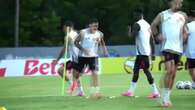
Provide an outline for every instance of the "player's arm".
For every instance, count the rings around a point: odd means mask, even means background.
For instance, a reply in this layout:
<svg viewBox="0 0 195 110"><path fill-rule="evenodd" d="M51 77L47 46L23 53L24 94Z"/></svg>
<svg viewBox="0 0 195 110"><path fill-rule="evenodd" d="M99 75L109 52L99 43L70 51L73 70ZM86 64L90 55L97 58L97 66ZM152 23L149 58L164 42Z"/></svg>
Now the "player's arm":
<svg viewBox="0 0 195 110"><path fill-rule="evenodd" d="M83 49L81 45L80 46L81 36L81 31L75 40L74 43L77 48L82 51Z"/></svg>
<svg viewBox="0 0 195 110"><path fill-rule="evenodd" d="M100 40L100 47L102 47L104 55L107 56L109 56L109 54L104 41L103 36Z"/></svg>
<svg viewBox="0 0 195 110"><path fill-rule="evenodd" d="M188 31L187 20L188 18L186 14L184 12L185 22L183 29L183 39L184 43L187 43L188 36L189 32Z"/></svg>
<svg viewBox="0 0 195 110"><path fill-rule="evenodd" d="M183 32L184 30L183 34L183 38L184 44L187 44L189 34L189 30L187 25L185 26Z"/></svg>
<svg viewBox="0 0 195 110"><path fill-rule="evenodd" d="M137 23L135 23L132 28L132 30L130 26L129 25L129 29L128 33L129 37L135 37L139 34L140 28L139 24Z"/></svg>
<svg viewBox="0 0 195 110"><path fill-rule="evenodd" d="M86 54L89 54L89 52L80 45L81 39L82 41L82 32L80 32L78 36L75 40L74 43L77 48Z"/></svg>
<svg viewBox="0 0 195 110"><path fill-rule="evenodd" d="M161 24L161 14L158 14L154 20L153 21L151 25L151 28L152 34L154 38L155 40L156 38L155 37L159 36L158 37L158 39L157 37L158 41L162 41L162 39L163 41L162 36L157 35L161 32L159 32L159 28Z"/></svg>
<svg viewBox="0 0 195 110"><path fill-rule="evenodd" d="M189 34L187 24L185 24L183 28L183 40L184 44L187 43L188 36Z"/></svg>
<svg viewBox="0 0 195 110"><path fill-rule="evenodd" d="M150 40L151 52L152 61L153 60L155 60L155 43L153 35L151 35Z"/></svg>
<svg viewBox="0 0 195 110"><path fill-rule="evenodd" d="M62 50L61 50L59 55L58 55L57 59L53 61L53 63L57 63L60 59L61 58L62 58L65 52L65 47L63 47Z"/></svg>

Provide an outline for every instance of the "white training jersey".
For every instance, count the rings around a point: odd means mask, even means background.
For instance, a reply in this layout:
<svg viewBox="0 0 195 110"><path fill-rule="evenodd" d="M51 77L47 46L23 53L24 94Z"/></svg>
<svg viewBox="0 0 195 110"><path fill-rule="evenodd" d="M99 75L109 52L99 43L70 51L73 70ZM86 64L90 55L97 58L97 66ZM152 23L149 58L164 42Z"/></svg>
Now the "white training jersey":
<svg viewBox="0 0 195 110"><path fill-rule="evenodd" d="M169 9L170 10L166 10L162 12L161 13L161 27L162 35L164 38L164 40L162 46L162 51L167 51L172 52L178 54L184 53L183 52L183 28L186 21L184 13L180 11L176 12L174 12Z"/></svg>
<svg viewBox="0 0 195 110"><path fill-rule="evenodd" d="M195 59L195 21L191 21L193 22L187 24L188 30L189 33L187 34L189 34L188 37L187 47L185 53L185 54L187 57L188 58Z"/></svg>
<svg viewBox="0 0 195 110"><path fill-rule="evenodd" d="M68 37L69 37L68 40L68 50L69 58L68 59L72 61L77 61L78 59L79 50L75 45L74 43L77 37L78 37L78 33L76 31L72 30L71 30Z"/></svg>
<svg viewBox="0 0 195 110"><path fill-rule="evenodd" d="M143 55L150 56L151 54L151 48L150 41L151 33L150 24L146 21L143 19L140 20L136 23L139 24L140 28L140 30L138 34L138 36L136 36L136 54L139 55Z"/></svg>
<svg viewBox="0 0 195 110"><path fill-rule="evenodd" d="M103 37L103 33L99 31L94 32L96 33L91 33L89 28L81 30L81 43L80 41L81 46L89 52L89 54L85 54L84 52L80 51L79 55L83 57L98 57L98 53L99 43L100 42L102 37Z"/></svg>

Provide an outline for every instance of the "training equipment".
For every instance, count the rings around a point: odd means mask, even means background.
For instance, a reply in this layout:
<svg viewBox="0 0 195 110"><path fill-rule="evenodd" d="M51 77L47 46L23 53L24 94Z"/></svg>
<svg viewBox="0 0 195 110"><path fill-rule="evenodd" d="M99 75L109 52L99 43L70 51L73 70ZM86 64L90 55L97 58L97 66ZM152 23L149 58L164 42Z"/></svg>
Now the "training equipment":
<svg viewBox="0 0 195 110"><path fill-rule="evenodd" d="M185 81L184 84L184 89L191 89L192 87L192 83L189 81Z"/></svg>
<svg viewBox="0 0 195 110"><path fill-rule="evenodd" d="M123 66L124 64L123 68L124 66L124 70L125 70L127 74L133 74L133 71L136 57L130 57L125 60ZM151 60L150 62L150 69L151 71L153 67L153 63Z"/></svg>
<svg viewBox="0 0 195 110"><path fill-rule="evenodd" d="M128 74L132 74L133 72L133 70L135 62L135 58L127 58L124 63L124 69L127 73Z"/></svg>
<svg viewBox="0 0 195 110"><path fill-rule="evenodd" d="M195 83L192 83L192 89L195 89Z"/></svg>
<svg viewBox="0 0 195 110"><path fill-rule="evenodd" d="M111 96L108 98L112 99L116 98L116 96Z"/></svg>
<svg viewBox="0 0 195 110"><path fill-rule="evenodd" d="M4 107L1 107L0 105L0 110L8 110Z"/></svg>
<svg viewBox="0 0 195 110"><path fill-rule="evenodd" d="M182 81L177 81L176 84L176 88L179 89L184 89L184 82Z"/></svg>
<svg viewBox="0 0 195 110"><path fill-rule="evenodd" d="M68 40L70 27L67 27L66 30L66 36L64 38L64 45L65 49L64 62L64 69L62 81L62 87L61 94L63 97L65 93L64 92L65 87L63 86L65 86L64 83L66 71L66 64L67 56L68 44Z"/></svg>
<svg viewBox="0 0 195 110"><path fill-rule="evenodd" d="M123 93L120 95L124 96L129 97L134 97L134 94L131 92L127 92L129 91Z"/></svg>
<svg viewBox="0 0 195 110"><path fill-rule="evenodd" d="M189 81L177 81L176 84L176 88L179 89L189 89L194 88L194 85Z"/></svg>

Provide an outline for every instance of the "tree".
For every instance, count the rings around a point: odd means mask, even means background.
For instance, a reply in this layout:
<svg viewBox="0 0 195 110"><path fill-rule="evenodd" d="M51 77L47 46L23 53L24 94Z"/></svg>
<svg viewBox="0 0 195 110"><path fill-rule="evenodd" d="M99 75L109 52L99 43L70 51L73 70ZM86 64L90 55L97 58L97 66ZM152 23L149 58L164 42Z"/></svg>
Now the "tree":
<svg viewBox="0 0 195 110"><path fill-rule="evenodd" d="M105 37L106 43L110 45L114 45L133 44L135 39L130 39L127 35L127 26L134 22L132 13L135 8L140 7L144 9L145 18L150 24L159 11L166 10L167 6L165 0L21 0L20 3L20 46L59 46L63 45L64 33L60 30L62 20L72 20L75 24L75 28L79 30L85 28L90 18L95 17L100 21L100 30L104 33ZM0 47L14 47L14 28L15 6L15 0L0 0L0 13L1 11L0 20ZM184 10L194 9L195 0L184 0Z"/></svg>

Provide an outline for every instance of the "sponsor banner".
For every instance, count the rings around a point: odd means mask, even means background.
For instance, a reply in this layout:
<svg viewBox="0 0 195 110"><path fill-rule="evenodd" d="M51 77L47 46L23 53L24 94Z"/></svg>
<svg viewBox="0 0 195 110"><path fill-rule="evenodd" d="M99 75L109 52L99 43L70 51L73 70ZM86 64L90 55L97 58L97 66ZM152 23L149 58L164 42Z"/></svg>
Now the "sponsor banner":
<svg viewBox="0 0 195 110"><path fill-rule="evenodd" d="M101 59L102 63L102 73L105 74L114 74L127 73L126 69L125 71L126 66L130 66L128 67L132 68L132 65L135 65L131 63L134 63L136 57L120 57L118 58L103 58ZM150 68L152 73L162 73L164 70L164 65L163 61L161 57L157 56L155 60L156 61L151 61L150 66L151 66ZM178 72L187 72L187 68L186 57L182 57L181 60L178 65L178 69L177 67Z"/></svg>
<svg viewBox="0 0 195 110"><path fill-rule="evenodd" d="M64 67L64 61L63 59L58 62L57 64L51 62L55 59L25 59L23 60L2 60L0 63L0 77L20 76L54 76L58 75L57 72L59 67ZM82 71L86 74L84 75L90 75L91 71L88 70L88 68L86 68ZM101 62L99 59L99 71L101 74Z"/></svg>
<svg viewBox="0 0 195 110"><path fill-rule="evenodd" d="M53 59L25 59L23 60L4 60L0 61L0 77L20 76L55 76L57 75L57 71L59 67L63 67L64 66L63 62L65 61L61 60L56 64L54 64L52 63ZM126 73L125 68L124 70L125 64L129 64L129 61L132 62L135 60L135 57L119 57L117 58L101 58L99 59L99 63L100 73L107 74L117 74ZM153 73L158 73L163 71L163 62L161 58L160 57L156 57L156 60L151 63L151 69ZM184 57L182 57L181 62L180 62L178 67L178 71L185 72L187 71L187 67L186 58Z"/></svg>
<svg viewBox="0 0 195 110"><path fill-rule="evenodd" d="M63 60L60 60L59 63L55 64L51 62L54 60L50 59L28 59L26 60L2 60L0 63L0 75L1 77L14 76L44 76L57 75L57 70L59 67L64 65L63 62Z"/></svg>

